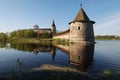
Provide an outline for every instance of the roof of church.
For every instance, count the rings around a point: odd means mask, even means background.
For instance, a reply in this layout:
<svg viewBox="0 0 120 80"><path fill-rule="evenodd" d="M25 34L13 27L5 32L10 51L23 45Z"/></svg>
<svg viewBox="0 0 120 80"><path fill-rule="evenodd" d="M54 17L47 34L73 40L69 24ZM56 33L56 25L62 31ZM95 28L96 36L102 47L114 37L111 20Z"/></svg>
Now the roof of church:
<svg viewBox="0 0 120 80"><path fill-rule="evenodd" d="M90 20L85 12L81 6L81 8L77 14L74 20L74 21L71 22L80 22L78 21L85 22L89 22L96 23L94 21L90 21ZM70 21L69 25L71 23Z"/></svg>
<svg viewBox="0 0 120 80"><path fill-rule="evenodd" d="M36 29L32 29L35 30L51 30L51 28L38 28Z"/></svg>

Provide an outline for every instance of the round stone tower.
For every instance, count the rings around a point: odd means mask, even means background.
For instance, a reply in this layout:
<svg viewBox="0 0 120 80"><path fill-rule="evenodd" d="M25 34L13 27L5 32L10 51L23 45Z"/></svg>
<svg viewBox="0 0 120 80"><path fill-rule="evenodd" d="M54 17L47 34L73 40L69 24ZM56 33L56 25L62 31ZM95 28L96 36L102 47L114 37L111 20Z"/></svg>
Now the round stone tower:
<svg viewBox="0 0 120 80"><path fill-rule="evenodd" d="M78 43L85 43L90 42L94 43L94 34L93 25L95 22L94 21L90 21L90 20L86 14L82 7L81 8L73 21L69 23L70 27L70 41L72 41Z"/></svg>
<svg viewBox="0 0 120 80"><path fill-rule="evenodd" d="M54 19L51 26L53 36L55 33L56 35L56 24L55 26Z"/></svg>

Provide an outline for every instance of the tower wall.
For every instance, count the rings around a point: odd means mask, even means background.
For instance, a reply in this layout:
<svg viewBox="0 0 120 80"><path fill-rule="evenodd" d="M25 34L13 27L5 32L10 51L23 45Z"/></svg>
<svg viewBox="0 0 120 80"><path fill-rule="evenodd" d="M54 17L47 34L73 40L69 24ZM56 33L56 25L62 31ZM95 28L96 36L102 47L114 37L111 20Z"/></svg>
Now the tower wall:
<svg viewBox="0 0 120 80"><path fill-rule="evenodd" d="M80 21L82 22L74 22L70 23L70 41L76 42L79 43L94 42L94 37L93 24L90 22L84 22Z"/></svg>

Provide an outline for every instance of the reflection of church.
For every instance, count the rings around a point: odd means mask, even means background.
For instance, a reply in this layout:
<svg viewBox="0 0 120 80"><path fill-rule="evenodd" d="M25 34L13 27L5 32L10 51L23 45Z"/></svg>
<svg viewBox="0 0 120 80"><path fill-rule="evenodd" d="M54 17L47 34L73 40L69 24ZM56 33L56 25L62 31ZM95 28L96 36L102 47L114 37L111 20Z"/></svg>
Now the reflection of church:
<svg viewBox="0 0 120 80"><path fill-rule="evenodd" d="M56 54L56 48L54 46L50 45L40 45L38 46L36 47L38 48L33 49L35 55L36 53L36 55L40 52L50 52L50 54L52 58L53 62Z"/></svg>

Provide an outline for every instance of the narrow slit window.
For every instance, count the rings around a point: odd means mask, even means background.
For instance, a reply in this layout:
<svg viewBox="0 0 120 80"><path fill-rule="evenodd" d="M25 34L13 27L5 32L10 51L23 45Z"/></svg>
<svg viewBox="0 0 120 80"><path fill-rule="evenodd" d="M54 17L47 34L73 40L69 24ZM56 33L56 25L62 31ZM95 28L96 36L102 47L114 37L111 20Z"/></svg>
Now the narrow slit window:
<svg viewBox="0 0 120 80"><path fill-rule="evenodd" d="M80 30L80 26L79 25L78 30Z"/></svg>
<svg viewBox="0 0 120 80"><path fill-rule="evenodd" d="M78 61L80 58L80 56L78 56Z"/></svg>

